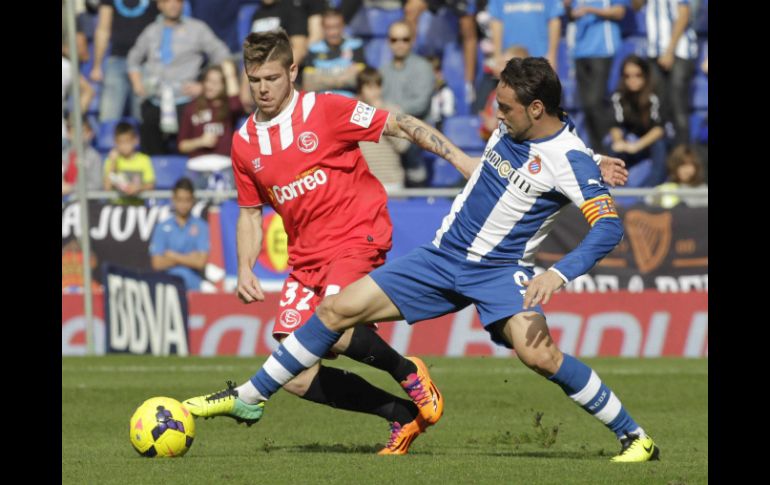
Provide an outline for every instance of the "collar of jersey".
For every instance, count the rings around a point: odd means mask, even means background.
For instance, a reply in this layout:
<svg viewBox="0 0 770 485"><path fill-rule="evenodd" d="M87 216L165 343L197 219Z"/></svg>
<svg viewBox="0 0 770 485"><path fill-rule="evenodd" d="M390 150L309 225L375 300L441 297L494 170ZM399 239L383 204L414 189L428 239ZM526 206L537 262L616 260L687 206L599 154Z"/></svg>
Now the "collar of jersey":
<svg viewBox="0 0 770 485"><path fill-rule="evenodd" d="M558 131L551 135L542 138L529 140L525 140L522 144L529 144L542 143L553 139L557 137L564 132L565 128L569 125L569 122L564 122L563 120L563 125Z"/></svg>
<svg viewBox="0 0 770 485"><path fill-rule="evenodd" d="M272 119L267 121L261 122L257 121L256 115L257 117L258 109L254 114L252 118L255 126L258 127L268 128L279 124L284 121L291 118L293 112L299 97L299 94L297 90L293 90L293 94L292 99L289 105L278 115Z"/></svg>

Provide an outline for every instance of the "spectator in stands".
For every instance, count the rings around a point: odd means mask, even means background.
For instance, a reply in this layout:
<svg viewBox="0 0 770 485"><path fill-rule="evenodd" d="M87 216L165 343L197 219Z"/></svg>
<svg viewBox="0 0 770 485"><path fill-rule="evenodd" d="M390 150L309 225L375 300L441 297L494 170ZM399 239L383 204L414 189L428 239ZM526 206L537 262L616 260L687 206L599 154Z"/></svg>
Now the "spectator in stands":
<svg viewBox="0 0 770 485"><path fill-rule="evenodd" d="M363 40L356 38L347 38L343 36L345 26L343 16L339 10L327 9L322 14L322 23L323 39L311 45L304 63L302 84L305 91L330 91L352 97L356 88L356 76L365 66L363 46Z"/></svg>
<svg viewBox="0 0 770 485"><path fill-rule="evenodd" d="M67 103L72 90L72 80L73 74L70 60L67 56L67 52L63 44L62 49L62 151L66 150L69 145L69 141L67 131L67 123L65 119L65 111L67 111ZM85 113L94 96L94 90L81 73L79 79L80 97L79 99L81 112Z"/></svg>
<svg viewBox="0 0 770 485"><path fill-rule="evenodd" d="M454 116L456 113L456 102L454 93L449 87L444 79L442 71L441 59L437 56L433 56L428 59L432 66L435 79L435 84L431 99L431 107L427 120L441 131L444 119Z"/></svg>
<svg viewBox="0 0 770 485"><path fill-rule="evenodd" d="M82 124L83 159L86 172L86 190L98 190L102 188L103 181L102 176L102 166L100 154L90 145L95 135L93 129L87 118L83 117ZM70 149L62 152L62 196L68 195L76 189L78 170L76 159L77 154L74 145L74 131L70 123L68 123L68 132L70 143Z"/></svg>
<svg viewBox="0 0 770 485"><path fill-rule="evenodd" d="M136 151L138 140L136 128L129 122L119 122L115 129L115 147L110 152L104 164L103 175L103 185L105 190L118 190L123 196L114 202L120 204L142 205L144 201L136 195L145 190L153 190L155 183L155 173L150 157L143 153Z"/></svg>
<svg viewBox="0 0 770 485"><path fill-rule="evenodd" d="M401 156L408 148L410 143L406 140L384 135L379 143L367 142L359 142L359 146L370 170L386 189L396 189L403 188L404 172L401 163ZM382 98L382 75L375 69L371 67L365 67L357 76L357 98L369 105L393 113L397 112L396 108L385 103Z"/></svg>
<svg viewBox="0 0 770 485"><path fill-rule="evenodd" d="M141 107L142 115L141 136L142 150L151 155L176 152L176 141L171 148L165 144L178 133L178 121L184 105L202 92L201 84L196 81L205 58L211 64L219 64L226 60L230 54L225 44L217 38L208 26L200 20L182 16L183 0L158 0L158 7L162 15L142 32L128 54L128 69L134 93L143 99Z"/></svg>
<svg viewBox="0 0 770 485"><path fill-rule="evenodd" d="M630 0L612 0L608 2L587 0L563 0L567 17L576 24L574 52L577 87L582 108L584 115L589 147L598 152L603 151L602 139L611 125L611 116L606 87L614 57L621 44L620 22L624 17Z"/></svg>
<svg viewBox="0 0 770 485"><path fill-rule="evenodd" d="M389 29L389 43L393 56L392 62L381 65L380 70L383 77L383 98L387 103L396 106L398 110L421 119L426 119L430 109L431 97L435 83L432 67L428 61L412 52L414 37L410 27L403 20L392 23ZM406 173L406 187L417 187L426 185L428 175L422 155L422 151L415 145L411 145L402 158Z"/></svg>
<svg viewBox="0 0 770 485"><path fill-rule="evenodd" d="M647 3L646 17L648 53L659 90L658 93L662 100L665 108L664 119L672 122L675 130L675 143L680 144L689 142L690 86L695 73L695 67L698 51L696 35L690 23L690 0L678 0L675 7L671 0L632 0L633 7L638 10Z"/></svg>
<svg viewBox="0 0 770 485"><path fill-rule="evenodd" d="M503 54L495 56L495 63L490 65L485 71L480 87L479 94L484 96L486 101L478 113L481 119L479 130L480 137L484 140L488 140L492 133L497 127L500 121L497 117L497 113L498 107L495 89L499 80L500 74L509 60L513 58L525 58L530 56L526 48L518 45L514 45L505 50Z"/></svg>
<svg viewBox="0 0 770 485"><path fill-rule="evenodd" d="M478 35L475 17L476 13L476 2L471 0L404 0L404 21L408 24L413 32L417 33L418 21L421 14L426 10L436 13L441 7L445 7L454 13L459 18L459 30L463 48L464 62L465 102L469 104L475 100L475 91L474 86L478 44Z"/></svg>
<svg viewBox="0 0 770 485"><path fill-rule="evenodd" d="M251 20L252 26L250 32L264 32L283 28L289 35L295 63L301 65L308 51L309 22L312 17L315 31L320 25L320 14L324 10L326 2L310 0L262 0L260 8L254 14ZM321 32L314 32L315 37Z"/></svg>
<svg viewBox="0 0 770 485"><path fill-rule="evenodd" d="M691 207L708 207L708 197L697 195L678 195L662 193L667 190L682 188L705 188L702 163L693 147L686 145L678 145L671 153L667 161L669 177L669 181L656 187L656 193L647 197L646 201L649 205L653 205L668 209L672 208L681 203Z"/></svg>
<svg viewBox="0 0 770 485"><path fill-rule="evenodd" d="M178 139L178 148L180 153L193 157L209 154L217 154L229 157L233 134L238 120L244 113L238 94L239 90L234 64L230 61L226 61L220 66L212 66L206 69L203 76L203 93L185 106L182 114Z"/></svg>
<svg viewBox="0 0 770 485"><path fill-rule="evenodd" d="M664 131L660 112L661 108L659 98L654 92L654 83L651 77L650 67L647 61L635 55L630 55L624 61L621 68L622 78L617 91L612 97L612 101L615 120L614 126L610 130L611 151L617 156L625 161L629 169L642 160L652 159L652 167L642 186L652 187L662 182L666 175L666 148L664 140Z"/></svg>
<svg viewBox="0 0 770 485"><path fill-rule="evenodd" d="M191 214L192 209L195 202L193 185L191 180L187 178L181 178L175 184L172 192L173 216L155 226L149 247L152 268L157 271L163 271L182 278L187 289L197 291L201 289L201 285L204 280L203 275L208 259L210 245L208 224L202 219Z"/></svg>
<svg viewBox="0 0 770 485"><path fill-rule="evenodd" d="M141 120L140 107L141 100L133 95L129 78L127 59L128 53L142 31L155 20L159 13L155 1L139 0L101 0L98 12L98 21L94 37L94 61L90 74L90 80L103 83L100 97L99 118L102 122L121 118L127 102L129 102L131 116ZM108 47L111 52L102 71L102 66Z"/></svg>
<svg viewBox="0 0 770 485"><path fill-rule="evenodd" d="M488 10L492 18L490 25L496 54L502 53L505 49L513 45L521 45L526 47L532 57L546 57L553 68L557 70L557 57L559 41L561 36L561 17L564 13L564 8L561 0L535 0L524 2L517 0L489 0Z"/></svg>

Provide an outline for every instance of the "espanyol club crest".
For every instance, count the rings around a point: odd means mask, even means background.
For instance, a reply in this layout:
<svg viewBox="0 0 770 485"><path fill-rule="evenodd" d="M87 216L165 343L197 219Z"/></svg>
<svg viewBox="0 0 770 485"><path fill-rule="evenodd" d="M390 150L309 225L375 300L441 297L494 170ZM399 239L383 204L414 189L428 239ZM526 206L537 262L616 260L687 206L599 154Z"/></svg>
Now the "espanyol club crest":
<svg viewBox="0 0 770 485"><path fill-rule="evenodd" d="M299 150L305 153L310 153L316 150L318 146L319 141L317 136L314 132L307 131L300 134L298 138L297 143Z"/></svg>
<svg viewBox="0 0 770 485"><path fill-rule="evenodd" d="M279 317L281 323L284 327L288 328L292 328L300 324L302 320L301 314L296 310L290 308L283 311Z"/></svg>
<svg viewBox="0 0 770 485"><path fill-rule="evenodd" d="M528 169L530 173L534 175L540 172L542 168L542 164L541 159L539 155L536 155L533 160L530 161L528 165Z"/></svg>

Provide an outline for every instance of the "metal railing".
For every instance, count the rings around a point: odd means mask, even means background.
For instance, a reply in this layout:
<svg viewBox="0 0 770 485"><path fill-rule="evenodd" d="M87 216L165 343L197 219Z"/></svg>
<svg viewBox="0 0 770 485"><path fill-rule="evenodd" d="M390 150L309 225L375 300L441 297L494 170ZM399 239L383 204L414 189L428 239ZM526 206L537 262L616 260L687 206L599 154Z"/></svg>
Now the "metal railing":
<svg viewBox="0 0 770 485"><path fill-rule="evenodd" d="M708 198L708 188L688 188L666 189L644 188L622 188L610 188L610 193L614 196L621 196L644 197L650 195L674 195L684 197L691 197L691 196ZM455 197L463 188L405 188L387 190L388 196L392 198L427 197ZM226 190L222 191L212 190L195 190L196 198L216 201L220 201L237 198L237 190ZM166 199L171 197L172 190L149 190L137 195L143 199ZM86 199L112 199L122 196L116 191L89 191ZM74 195L70 200L76 200L78 195Z"/></svg>

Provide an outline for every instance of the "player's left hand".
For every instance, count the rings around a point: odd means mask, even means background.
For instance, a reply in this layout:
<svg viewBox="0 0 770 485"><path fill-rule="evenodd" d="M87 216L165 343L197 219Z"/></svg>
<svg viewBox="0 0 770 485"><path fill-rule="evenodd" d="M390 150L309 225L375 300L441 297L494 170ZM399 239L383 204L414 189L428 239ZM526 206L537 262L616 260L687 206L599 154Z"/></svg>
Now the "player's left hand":
<svg viewBox="0 0 770 485"><path fill-rule="evenodd" d="M625 185L628 178L628 171L625 167L625 163L622 159L602 155L601 163L599 164L602 177L606 183L612 187Z"/></svg>
<svg viewBox="0 0 770 485"><path fill-rule="evenodd" d="M523 286L528 287L524 297L523 309L532 308L541 303L546 304L550 301L551 295L564 285L564 280L554 271L548 271L544 272L530 280L522 282Z"/></svg>

